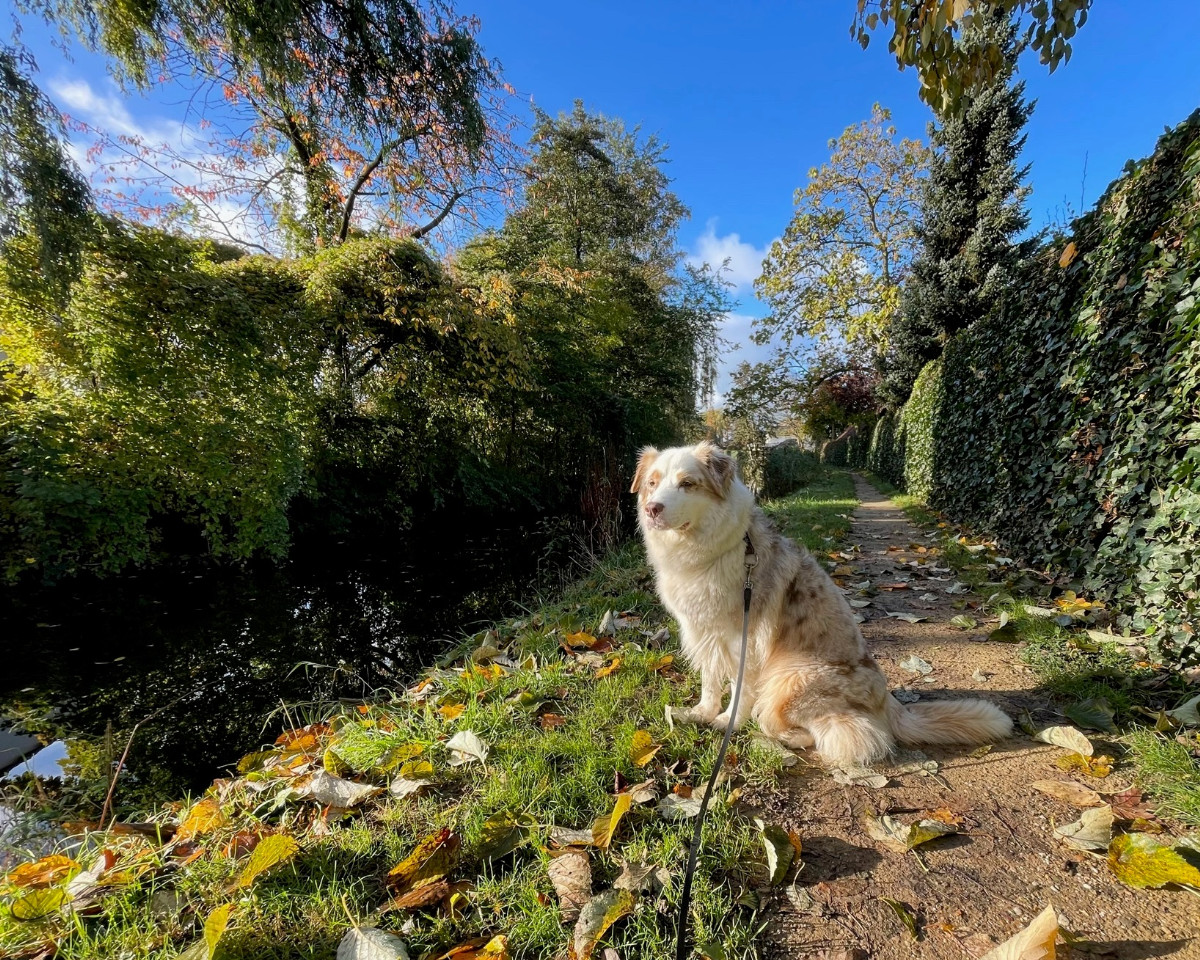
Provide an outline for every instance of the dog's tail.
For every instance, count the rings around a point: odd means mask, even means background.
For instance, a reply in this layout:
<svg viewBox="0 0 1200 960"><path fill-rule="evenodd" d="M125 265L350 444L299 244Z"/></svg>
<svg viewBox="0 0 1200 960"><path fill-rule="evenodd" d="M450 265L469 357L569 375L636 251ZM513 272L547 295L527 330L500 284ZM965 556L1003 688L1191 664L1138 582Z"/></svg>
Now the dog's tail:
<svg viewBox="0 0 1200 960"><path fill-rule="evenodd" d="M906 705L902 704L889 694L886 701L886 712L889 725L897 740L910 745L929 744L977 744L995 741L1011 736L1013 725L1011 718L992 703L976 699L939 701Z"/></svg>

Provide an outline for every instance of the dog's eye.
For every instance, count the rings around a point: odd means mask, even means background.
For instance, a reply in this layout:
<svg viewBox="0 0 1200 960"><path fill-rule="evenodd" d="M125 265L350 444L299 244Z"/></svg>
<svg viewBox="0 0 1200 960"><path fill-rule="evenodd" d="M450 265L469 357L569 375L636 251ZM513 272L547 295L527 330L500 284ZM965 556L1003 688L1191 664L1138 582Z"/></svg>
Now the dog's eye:
<svg viewBox="0 0 1200 960"><path fill-rule="evenodd" d="M658 482L656 479L649 480L647 485L649 489L653 489L657 486Z"/></svg>
<svg viewBox="0 0 1200 960"><path fill-rule="evenodd" d="M695 485L694 481L687 479L682 479L678 485L680 489L688 489L694 487Z"/></svg>

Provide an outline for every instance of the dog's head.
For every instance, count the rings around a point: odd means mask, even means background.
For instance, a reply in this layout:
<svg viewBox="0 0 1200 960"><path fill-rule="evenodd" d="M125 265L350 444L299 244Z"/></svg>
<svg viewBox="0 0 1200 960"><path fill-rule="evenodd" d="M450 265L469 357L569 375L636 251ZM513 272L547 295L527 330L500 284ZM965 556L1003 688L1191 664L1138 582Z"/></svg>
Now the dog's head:
<svg viewBox="0 0 1200 960"><path fill-rule="evenodd" d="M735 463L729 455L714 445L705 442L693 447L679 447L660 451L651 447L643 448L633 480L632 491L638 494L639 520L645 530L675 530L681 532L698 527L717 505L727 501L736 478Z"/></svg>

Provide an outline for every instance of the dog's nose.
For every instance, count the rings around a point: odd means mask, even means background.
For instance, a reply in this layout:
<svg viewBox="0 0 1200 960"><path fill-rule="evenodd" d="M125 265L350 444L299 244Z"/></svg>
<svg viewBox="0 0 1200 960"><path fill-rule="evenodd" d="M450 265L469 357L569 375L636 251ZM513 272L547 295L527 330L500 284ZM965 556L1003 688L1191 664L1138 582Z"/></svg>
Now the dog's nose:
<svg viewBox="0 0 1200 960"><path fill-rule="evenodd" d="M656 518L663 512L664 506L662 503L651 501L646 504L644 508L647 515L651 518Z"/></svg>

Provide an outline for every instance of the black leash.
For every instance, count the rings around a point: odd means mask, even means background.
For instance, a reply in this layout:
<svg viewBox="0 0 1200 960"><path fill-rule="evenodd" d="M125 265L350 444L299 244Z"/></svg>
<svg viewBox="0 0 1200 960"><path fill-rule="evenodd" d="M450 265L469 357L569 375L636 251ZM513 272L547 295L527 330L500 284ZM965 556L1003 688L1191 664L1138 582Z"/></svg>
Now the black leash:
<svg viewBox="0 0 1200 960"><path fill-rule="evenodd" d="M757 564L757 556L748 532L744 535L745 549L745 579L743 587L743 625L738 672L729 710L730 719L726 727L702 801L689 851L684 878L678 916L676 960L688 960L687 939L692 884L697 866L702 839L703 824L737 720L737 713L741 695L748 644L748 634L752 589L751 573Z"/></svg>

